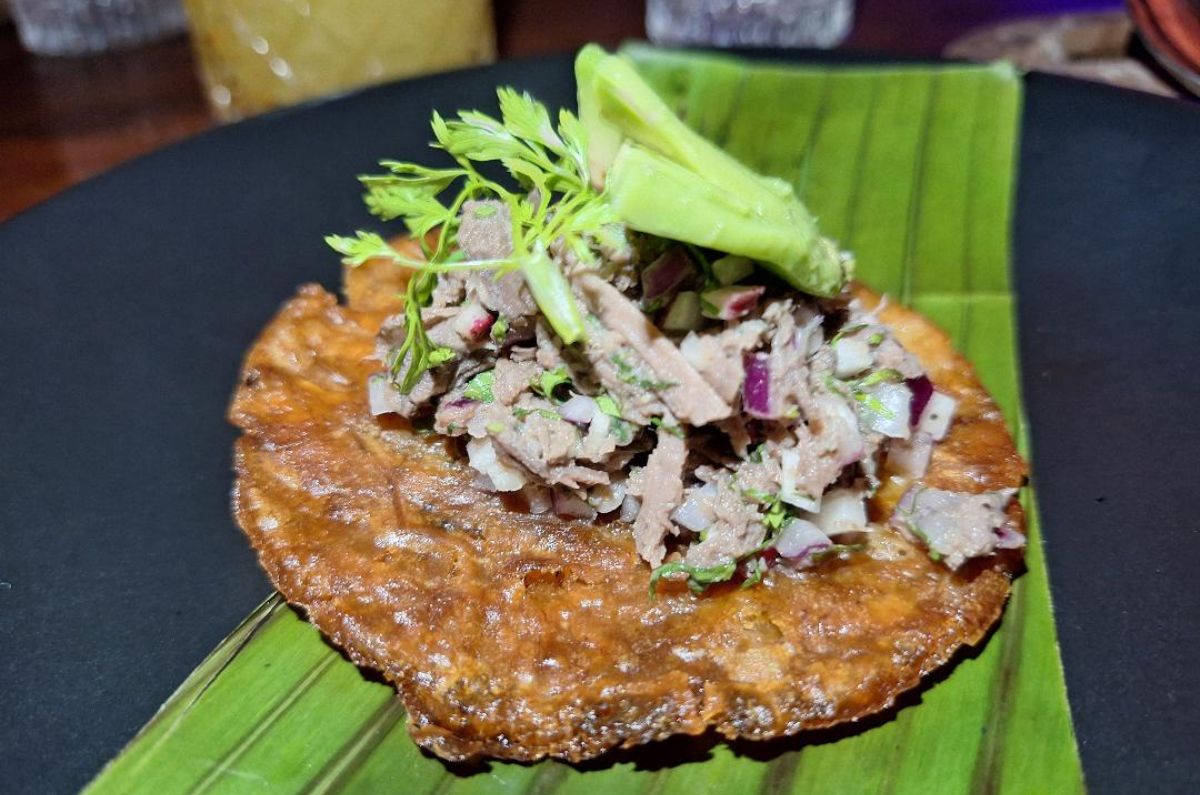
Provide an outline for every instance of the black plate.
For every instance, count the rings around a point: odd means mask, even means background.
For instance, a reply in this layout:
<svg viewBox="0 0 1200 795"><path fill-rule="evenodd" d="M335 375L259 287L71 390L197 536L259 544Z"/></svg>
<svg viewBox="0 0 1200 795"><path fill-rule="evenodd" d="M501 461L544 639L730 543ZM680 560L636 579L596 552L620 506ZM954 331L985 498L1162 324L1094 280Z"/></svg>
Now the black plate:
<svg viewBox="0 0 1200 795"><path fill-rule="evenodd" d="M242 353L281 301L306 279L332 284L338 276L321 234L361 226L366 218L353 177L382 156L419 159L426 146L430 108L491 107L496 84L524 86L552 106L574 104L570 60L566 57L512 63L402 83L216 130L93 179L0 227L3 287L0 291L0 474L0 582L0 791L68 791L82 785L126 742L195 666L271 589L229 514L231 431L222 420ZM1069 692L1089 784L1093 792L1200 791L1200 687L1200 517L1195 459L1200 444L1200 114L1195 107L1065 79L1032 74L1027 81L1016 233L1016 260L1024 381L1036 455L1035 467Z"/></svg>

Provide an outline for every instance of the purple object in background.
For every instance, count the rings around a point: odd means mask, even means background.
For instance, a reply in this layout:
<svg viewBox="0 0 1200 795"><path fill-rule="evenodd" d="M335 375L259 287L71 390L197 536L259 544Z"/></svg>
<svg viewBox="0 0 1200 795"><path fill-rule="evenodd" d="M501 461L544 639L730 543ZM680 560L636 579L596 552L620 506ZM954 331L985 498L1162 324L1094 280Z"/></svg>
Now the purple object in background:
<svg viewBox="0 0 1200 795"><path fill-rule="evenodd" d="M850 32L854 9L854 0L689 0L647 0L646 29L651 42L668 45L713 45L729 47L805 47L832 48L841 43Z"/></svg>
<svg viewBox="0 0 1200 795"><path fill-rule="evenodd" d="M22 45L29 51L41 55L74 56L138 45L170 36L186 29L187 20L179 0L8 0Z"/></svg>

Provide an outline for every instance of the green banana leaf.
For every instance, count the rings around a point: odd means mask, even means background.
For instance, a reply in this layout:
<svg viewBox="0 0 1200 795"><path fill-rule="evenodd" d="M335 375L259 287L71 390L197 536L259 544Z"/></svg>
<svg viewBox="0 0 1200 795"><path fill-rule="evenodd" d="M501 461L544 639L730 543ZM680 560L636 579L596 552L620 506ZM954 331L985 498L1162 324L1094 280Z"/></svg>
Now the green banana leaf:
<svg viewBox="0 0 1200 795"><path fill-rule="evenodd" d="M1024 492L1031 527L1027 572L1018 581L998 632L892 711L854 726L805 734L766 745L688 738L621 753L585 765L488 763L472 770L450 767L418 750L405 733L403 709L389 686L359 671L276 596L264 603L195 671L130 744L88 787L89 793L233 792L580 793L845 793L1080 792L1083 781L1069 715L1032 488ZM1029 453L1020 400L1014 307L1009 271L1009 237L1021 95L1021 79L1006 65L873 68L774 65L632 47L628 50L644 73L691 125L754 167L793 181L827 233L857 254L859 278L924 312L952 334L1006 413L1025 453Z"/></svg>

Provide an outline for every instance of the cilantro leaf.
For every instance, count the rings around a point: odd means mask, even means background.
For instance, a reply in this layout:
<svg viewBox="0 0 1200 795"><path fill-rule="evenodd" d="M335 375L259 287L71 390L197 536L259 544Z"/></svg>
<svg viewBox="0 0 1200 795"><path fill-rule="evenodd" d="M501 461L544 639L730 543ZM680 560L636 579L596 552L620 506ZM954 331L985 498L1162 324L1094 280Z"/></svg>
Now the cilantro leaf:
<svg viewBox="0 0 1200 795"><path fill-rule="evenodd" d="M659 580L666 576L681 573L686 573L688 587L693 593L700 594L710 585L730 580L736 572L738 567L738 562L733 559L727 562L710 567L699 567L691 566L682 562L673 562L664 564L655 569L651 574L649 586L651 598L655 595Z"/></svg>
<svg viewBox="0 0 1200 795"><path fill-rule="evenodd" d="M510 326L509 322L504 316L500 315L494 321L490 331L490 338L495 342L499 343L503 341L507 333Z"/></svg>
<svg viewBox="0 0 1200 795"><path fill-rule="evenodd" d="M480 402L491 403L494 399L492 388L494 381L494 370L489 370L477 374L468 381L463 393L463 397Z"/></svg>
<svg viewBox="0 0 1200 795"><path fill-rule="evenodd" d="M598 408L605 414L616 419L622 419L622 415L618 406L614 398L606 394L601 394L594 398Z"/></svg>
<svg viewBox="0 0 1200 795"><path fill-rule="evenodd" d="M421 307L426 306L439 272L461 270L520 271L542 314L565 344L572 344L586 337L582 316L562 270L548 253L556 243L585 263L597 262L596 252L613 237L612 228L619 220L607 200L591 185L588 175L584 127L570 111L559 111L556 126L547 108L527 94L502 87L497 93L501 112L499 119L477 111L461 111L451 120L434 113L430 122L436 144L456 162L451 168L432 168L412 163L382 160L385 173L360 176L368 211L386 221L401 219L421 246L422 258L404 257L375 232L359 231L353 236L329 235L326 240L348 266L358 266L373 258L384 258L417 272L406 291L405 313L408 335L393 353L393 379L407 394L427 370L449 360L446 353L434 350L421 323ZM455 249L462 208L467 200L491 198L505 203L512 221L512 252L498 260L470 260L456 255ZM514 192L479 171L478 163L500 162L521 188ZM478 218L496 213L496 206L485 205L476 209ZM501 324L492 339L501 341L506 327Z"/></svg>
<svg viewBox="0 0 1200 795"><path fill-rule="evenodd" d="M560 386L571 383L571 376L565 367L561 366L552 370L542 372L533 386L534 392L548 399L555 399L554 394L556 389Z"/></svg>

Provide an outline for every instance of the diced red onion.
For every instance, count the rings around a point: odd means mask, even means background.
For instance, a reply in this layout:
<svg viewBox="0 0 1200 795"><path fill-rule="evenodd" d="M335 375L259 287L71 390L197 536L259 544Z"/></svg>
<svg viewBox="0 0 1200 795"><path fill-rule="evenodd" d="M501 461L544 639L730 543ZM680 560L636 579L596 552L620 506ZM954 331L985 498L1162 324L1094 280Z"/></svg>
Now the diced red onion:
<svg viewBox="0 0 1200 795"><path fill-rule="evenodd" d="M582 425L590 423L598 409L595 399L584 395L574 395L558 408L558 412L566 421Z"/></svg>
<svg viewBox="0 0 1200 795"><path fill-rule="evenodd" d="M836 488L828 490L822 497L820 511L812 520L816 527L826 535L830 537L846 533L863 531L867 524L864 492L856 490L843 488Z"/></svg>
<svg viewBox="0 0 1200 795"><path fill-rule="evenodd" d="M873 430L893 438L907 438L910 434L910 416L911 394L906 385L894 383L885 383L874 387L867 393L882 405L882 411L877 411L868 406L864 406L864 421Z"/></svg>
<svg viewBox="0 0 1200 795"><path fill-rule="evenodd" d="M402 413L404 409L402 395L385 374L380 373L370 376L368 380L368 399L370 411L373 416L378 416L391 413Z"/></svg>
<svg viewBox="0 0 1200 795"><path fill-rule="evenodd" d="M775 549L781 557L793 561L801 559L813 553L832 546L831 540L813 523L803 519L795 518L784 525L774 545Z"/></svg>
<svg viewBox="0 0 1200 795"><path fill-rule="evenodd" d="M770 389L770 357L764 353L747 354L743 359L744 374L743 393L743 405L747 413L751 416L762 419L774 418L778 413L772 405Z"/></svg>
<svg viewBox="0 0 1200 795"><path fill-rule="evenodd" d="M889 446L887 459L889 468L898 474L908 478L915 479L922 477L926 472L930 461L933 445L933 439L929 434L917 430L909 440L894 439Z"/></svg>
<svg viewBox="0 0 1200 795"><path fill-rule="evenodd" d="M997 536L996 548L1001 549L1012 549L1025 547L1026 541L1026 537L1021 533L1006 525L994 529Z"/></svg>
<svg viewBox="0 0 1200 795"><path fill-rule="evenodd" d="M917 422L934 392L934 388L929 378L923 374L914 378L906 379L905 383L911 391L910 419L914 426Z"/></svg>
<svg viewBox="0 0 1200 795"><path fill-rule="evenodd" d="M865 341L855 338L841 338L832 346L835 356L835 376L843 379L861 372L871 366L873 359L869 346Z"/></svg>
<svg viewBox="0 0 1200 795"><path fill-rule="evenodd" d="M723 320L732 320L744 316L754 309L765 290L764 286L730 286L708 290L701 294L702 314L707 317Z"/></svg>
<svg viewBox="0 0 1200 795"><path fill-rule="evenodd" d="M935 391L929 399L917 423L917 430L926 433L935 440L939 441L945 437L951 424L956 409L957 401L952 397L943 393Z"/></svg>
<svg viewBox="0 0 1200 795"><path fill-rule="evenodd" d="M596 510L583 499L573 493L556 490L554 492L554 509L557 514L580 519L591 520L596 518L597 514Z"/></svg>
<svg viewBox="0 0 1200 795"><path fill-rule="evenodd" d="M693 331L699 327L701 318L700 303L699 295L693 291L681 291L675 296L660 326L665 330L672 331Z"/></svg>
<svg viewBox="0 0 1200 795"><path fill-rule="evenodd" d="M643 270L641 276L644 301L651 302L668 295L680 286L693 271L691 260L679 246L672 246Z"/></svg>
<svg viewBox="0 0 1200 795"><path fill-rule="evenodd" d="M470 341L476 341L482 339L488 334L495 318L479 302L472 302L463 306L461 310L451 323L454 330L464 339Z"/></svg>

